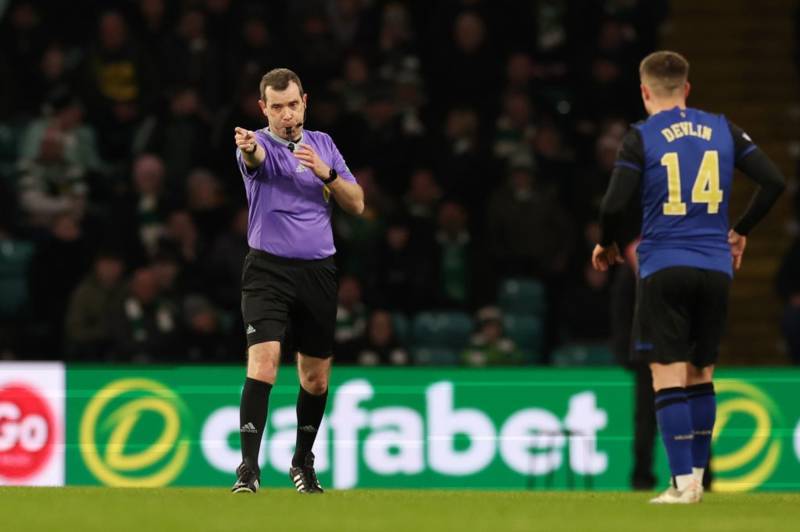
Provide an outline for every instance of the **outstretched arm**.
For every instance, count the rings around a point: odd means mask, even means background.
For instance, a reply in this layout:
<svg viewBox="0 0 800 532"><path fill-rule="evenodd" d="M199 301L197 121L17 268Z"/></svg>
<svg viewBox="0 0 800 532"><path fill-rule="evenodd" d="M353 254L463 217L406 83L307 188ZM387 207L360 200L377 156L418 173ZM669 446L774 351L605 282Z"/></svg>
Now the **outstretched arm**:
<svg viewBox="0 0 800 532"><path fill-rule="evenodd" d="M246 166L251 170L259 167L266 157L266 153L263 147L257 142L255 133L240 127L235 127L235 141L237 148L242 152L242 159Z"/></svg>

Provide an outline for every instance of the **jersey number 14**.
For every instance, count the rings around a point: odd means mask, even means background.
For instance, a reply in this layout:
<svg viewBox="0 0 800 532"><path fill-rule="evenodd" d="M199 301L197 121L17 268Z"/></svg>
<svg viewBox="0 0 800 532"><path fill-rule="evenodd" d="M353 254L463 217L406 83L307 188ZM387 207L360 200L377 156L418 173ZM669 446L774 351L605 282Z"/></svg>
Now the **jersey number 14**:
<svg viewBox="0 0 800 532"><path fill-rule="evenodd" d="M723 192L720 188L718 151L710 150L705 152L692 188L692 203L706 203L708 214L718 214L719 206L723 199ZM679 159L677 152L667 152L661 159L661 164L667 168L668 202L663 204L663 214L670 216L682 216L687 214L687 205L682 201Z"/></svg>

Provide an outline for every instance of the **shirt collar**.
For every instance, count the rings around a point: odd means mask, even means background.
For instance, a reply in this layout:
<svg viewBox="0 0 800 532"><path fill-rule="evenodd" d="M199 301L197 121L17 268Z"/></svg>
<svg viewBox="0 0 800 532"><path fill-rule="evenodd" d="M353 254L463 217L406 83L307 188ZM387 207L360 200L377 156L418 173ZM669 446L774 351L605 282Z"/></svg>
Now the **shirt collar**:
<svg viewBox="0 0 800 532"><path fill-rule="evenodd" d="M291 143L292 147L302 143L304 139L304 131L301 132L301 136L297 142L289 141L279 136L274 133L267 127L263 129L269 137L283 146L288 148Z"/></svg>

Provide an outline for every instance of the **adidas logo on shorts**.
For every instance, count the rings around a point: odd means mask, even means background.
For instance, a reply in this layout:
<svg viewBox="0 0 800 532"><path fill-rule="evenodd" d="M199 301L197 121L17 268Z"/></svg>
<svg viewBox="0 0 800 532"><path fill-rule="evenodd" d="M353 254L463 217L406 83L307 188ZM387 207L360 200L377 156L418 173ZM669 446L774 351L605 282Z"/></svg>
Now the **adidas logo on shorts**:
<svg viewBox="0 0 800 532"><path fill-rule="evenodd" d="M256 332L256 330L253 326L252 324L249 324L246 331L246 334L251 334Z"/></svg>

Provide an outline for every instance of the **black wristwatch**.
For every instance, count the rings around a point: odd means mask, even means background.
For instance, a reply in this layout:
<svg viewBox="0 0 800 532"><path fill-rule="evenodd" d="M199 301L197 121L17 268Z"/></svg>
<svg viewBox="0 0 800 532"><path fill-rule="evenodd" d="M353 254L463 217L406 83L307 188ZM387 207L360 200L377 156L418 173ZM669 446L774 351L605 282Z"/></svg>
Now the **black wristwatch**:
<svg viewBox="0 0 800 532"><path fill-rule="evenodd" d="M331 166L329 173L329 177L326 179L321 179L322 182L326 185L330 184L338 178L338 174L335 169Z"/></svg>

